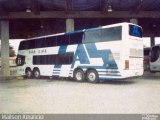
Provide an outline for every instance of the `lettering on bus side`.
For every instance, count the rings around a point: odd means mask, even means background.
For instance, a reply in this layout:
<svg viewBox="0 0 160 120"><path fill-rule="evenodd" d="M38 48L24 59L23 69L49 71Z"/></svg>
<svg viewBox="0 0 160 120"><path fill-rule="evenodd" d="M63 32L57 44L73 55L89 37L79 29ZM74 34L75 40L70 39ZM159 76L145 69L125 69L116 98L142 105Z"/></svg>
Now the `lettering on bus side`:
<svg viewBox="0 0 160 120"><path fill-rule="evenodd" d="M36 50L29 50L29 54L36 54Z"/></svg>
<svg viewBox="0 0 160 120"><path fill-rule="evenodd" d="M38 50L38 53L42 54L43 53L47 53L47 50L45 49L42 49Z"/></svg>
<svg viewBox="0 0 160 120"><path fill-rule="evenodd" d="M32 49L34 50L29 50L29 54L36 54L39 53L37 54L47 53L47 50L46 49L42 49L36 50Z"/></svg>

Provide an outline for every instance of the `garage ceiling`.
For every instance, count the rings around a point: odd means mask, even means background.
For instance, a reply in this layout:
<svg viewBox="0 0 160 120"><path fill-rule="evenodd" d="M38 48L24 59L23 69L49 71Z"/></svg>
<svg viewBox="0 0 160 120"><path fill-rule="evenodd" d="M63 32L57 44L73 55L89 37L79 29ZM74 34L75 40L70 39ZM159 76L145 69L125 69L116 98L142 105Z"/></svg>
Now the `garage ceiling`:
<svg viewBox="0 0 160 120"><path fill-rule="evenodd" d="M3 12L17 12L24 11L28 8L30 8L34 10L43 11L60 11L64 10L77 11L85 11L83 10L91 11L89 10L96 11L103 10L107 5L111 5L113 9L113 10L118 11L133 11L131 10L138 11L155 11L160 10L160 1L158 0L1 0L0 3L0 11Z"/></svg>
<svg viewBox="0 0 160 120"><path fill-rule="evenodd" d="M10 21L10 34L11 38L23 38L48 34L53 33L61 32L65 31L65 18L75 18L75 29L81 29L114 23L126 21L129 21L130 18L138 18L140 25L144 28L144 32L146 36L150 36L153 32L153 30L151 34L150 29L152 29L155 31L159 30L160 14L160 0L0 0L0 19L15 19ZM112 9L112 12L107 12L110 5ZM86 20L81 20L81 18L85 18ZM159 36L159 32L155 34ZM27 12L28 9L31 12ZM37 18L40 20L35 20ZM86 18L89 18L88 21Z"/></svg>

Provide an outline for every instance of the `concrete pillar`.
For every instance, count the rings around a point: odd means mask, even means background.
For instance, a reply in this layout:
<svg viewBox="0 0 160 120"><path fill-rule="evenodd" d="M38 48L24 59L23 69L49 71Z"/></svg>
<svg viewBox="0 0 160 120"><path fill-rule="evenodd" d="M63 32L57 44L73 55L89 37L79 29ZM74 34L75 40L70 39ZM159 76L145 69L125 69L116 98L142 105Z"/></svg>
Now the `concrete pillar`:
<svg viewBox="0 0 160 120"><path fill-rule="evenodd" d="M134 18L133 18L129 20L131 21L130 22L134 24L138 24L138 20Z"/></svg>
<svg viewBox="0 0 160 120"><path fill-rule="evenodd" d="M0 30L1 44L1 65L2 77L5 78L9 77L10 75L9 59L9 21L5 20L1 20L3 21L0 21Z"/></svg>
<svg viewBox="0 0 160 120"><path fill-rule="evenodd" d="M74 31L74 19L66 19L66 32L69 32Z"/></svg>
<svg viewBox="0 0 160 120"><path fill-rule="evenodd" d="M151 36L151 46L155 45L155 37L153 36Z"/></svg>

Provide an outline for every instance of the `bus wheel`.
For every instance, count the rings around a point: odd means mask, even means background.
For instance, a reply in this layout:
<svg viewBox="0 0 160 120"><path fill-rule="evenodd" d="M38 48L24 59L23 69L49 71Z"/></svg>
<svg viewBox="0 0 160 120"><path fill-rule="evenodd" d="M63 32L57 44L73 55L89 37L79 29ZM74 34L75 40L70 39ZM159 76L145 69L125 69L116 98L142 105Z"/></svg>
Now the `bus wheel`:
<svg viewBox="0 0 160 120"><path fill-rule="evenodd" d="M88 82L94 83L98 83L99 81L99 77L97 71L93 69L89 70L88 69L86 77Z"/></svg>
<svg viewBox="0 0 160 120"><path fill-rule="evenodd" d="M73 75L75 80L79 82L83 82L85 80L85 76L83 70L81 69L77 69L74 71L74 75Z"/></svg>
<svg viewBox="0 0 160 120"><path fill-rule="evenodd" d="M30 68L27 68L25 71L25 76L30 79L31 77L32 79L32 72Z"/></svg>
<svg viewBox="0 0 160 120"><path fill-rule="evenodd" d="M39 79L40 77L40 72L38 68L36 68L33 70L33 74L34 78Z"/></svg>

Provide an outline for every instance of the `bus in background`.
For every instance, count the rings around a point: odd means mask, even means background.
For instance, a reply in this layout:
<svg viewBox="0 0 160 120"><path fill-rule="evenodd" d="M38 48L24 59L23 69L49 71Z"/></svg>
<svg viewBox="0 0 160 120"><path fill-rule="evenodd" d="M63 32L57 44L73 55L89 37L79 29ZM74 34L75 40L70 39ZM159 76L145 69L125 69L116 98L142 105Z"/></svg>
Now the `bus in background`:
<svg viewBox="0 0 160 120"><path fill-rule="evenodd" d="M160 44L156 45L155 45L151 47L151 51L150 64L150 72L160 72Z"/></svg>
<svg viewBox="0 0 160 120"><path fill-rule="evenodd" d="M12 67L16 67L16 57L9 57L9 66ZM0 68L1 66L1 57L0 59Z"/></svg>
<svg viewBox="0 0 160 120"><path fill-rule="evenodd" d="M103 26L95 28L66 33L57 34L28 39L21 42L19 48L18 55L16 60L17 66L17 71L18 75L24 75L30 78L40 78L40 76L48 76L67 77L71 77L80 82L85 81L96 83L102 80L120 80L131 77L140 76L143 74L143 51L142 32L142 28L134 24L128 23L119 23L117 24Z"/></svg>
<svg viewBox="0 0 160 120"><path fill-rule="evenodd" d="M148 47L145 47L144 50L144 62L143 60L144 65L144 69L145 71L149 71L150 61L150 49L152 48Z"/></svg>

